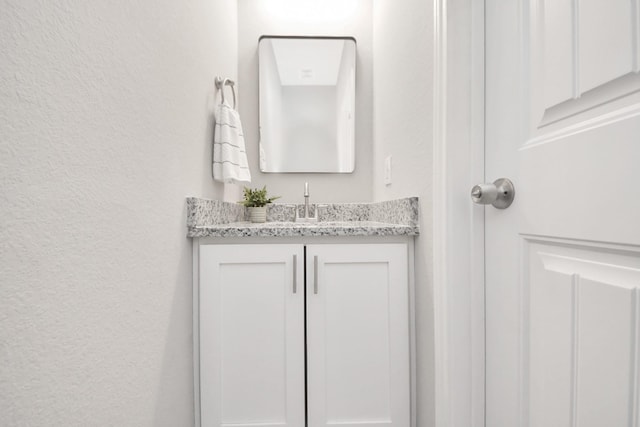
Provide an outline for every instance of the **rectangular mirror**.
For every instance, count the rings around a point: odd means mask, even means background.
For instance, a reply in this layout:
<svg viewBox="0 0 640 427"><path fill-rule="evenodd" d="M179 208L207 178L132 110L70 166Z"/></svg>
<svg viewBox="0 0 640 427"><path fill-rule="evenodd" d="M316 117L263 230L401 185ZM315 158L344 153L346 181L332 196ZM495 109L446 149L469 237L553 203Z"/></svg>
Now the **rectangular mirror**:
<svg viewBox="0 0 640 427"><path fill-rule="evenodd" d="M259 41L259 95L260 117L260 168L261 172L352 173L355 167L355 81L356 43L353 37L298 37L262 36Z"/></svg>

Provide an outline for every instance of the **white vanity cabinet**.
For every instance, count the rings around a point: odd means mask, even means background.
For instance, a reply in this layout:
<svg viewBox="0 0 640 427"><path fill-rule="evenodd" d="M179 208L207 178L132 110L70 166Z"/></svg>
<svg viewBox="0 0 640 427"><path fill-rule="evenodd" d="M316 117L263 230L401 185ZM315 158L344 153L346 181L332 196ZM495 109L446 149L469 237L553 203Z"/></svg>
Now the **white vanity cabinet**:
<svg viewBox="0 0 640 427"><path fill-rule="evenodd" d="M202 427L286 426L291 427L357 426L362 427L411 427L411 373L410 246L406 243L269 244L198 244L198 317L199 339L196 345L196 371L199 381L199 410Z"/></svg>
<svg viewBox="0 0 640 427"><path fill-rule="evenodd" d="M299 245L220 245L200 245L199 252L199 293L200 413L202 427L233 426L237 427L261 425L292 427L305 426L305 372L304 349L305 344L303 271L304 247Z"/></svg>

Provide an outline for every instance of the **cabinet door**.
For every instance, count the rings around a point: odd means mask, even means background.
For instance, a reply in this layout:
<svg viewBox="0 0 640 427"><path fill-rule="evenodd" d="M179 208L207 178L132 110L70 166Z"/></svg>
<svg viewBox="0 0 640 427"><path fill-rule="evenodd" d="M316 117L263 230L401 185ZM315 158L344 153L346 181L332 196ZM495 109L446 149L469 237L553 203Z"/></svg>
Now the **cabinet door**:
<svg viewBox="0 0 640 427"><path fill-rule="evenodd" d="M308 426L410 427L410 376L408 271L407 246L403 244L375 244L345 245L310 245L307 249L307 302Z"/></svg>
<svg viewBox="0 0 640 427"><path fill-rule="evenodd" d="M259 425L300 427L305 425L304 378L304 322L303 247L299 245L202 245L200 249L199 277L200 287L200 399L202 427L234 426L238 427Z"/></svg>

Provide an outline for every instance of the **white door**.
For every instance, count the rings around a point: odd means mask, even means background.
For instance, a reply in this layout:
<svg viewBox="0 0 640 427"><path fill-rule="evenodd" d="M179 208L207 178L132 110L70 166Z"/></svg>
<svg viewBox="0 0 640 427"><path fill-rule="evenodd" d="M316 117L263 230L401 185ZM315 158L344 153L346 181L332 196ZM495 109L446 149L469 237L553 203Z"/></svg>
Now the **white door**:
<svg viewBox="0 0 640 427"><path fill-rule="evenodd" d="M640 99L640 0L486 0L486 180L509 177L517 187L514 204L505 211L486 206L486 427L618 427L639 425L640 373Z"/></svg>
<svg viewBox="0 0 640 427"><path fill-rule="evenodd" d="M342 244L338 245L308 245L307 250L307 325L308 427L345 426L370 427L410 427L409 294L407 244L364 244L358 245Z"/></svg>
<svg viewBox="0 0 640 427"><path fill-rule="evenodd" d="M200 393L201 423L203 427L243 426L302 427L305 419L304 322L303 245L201 245L199 267L200 277Z"/></svg>

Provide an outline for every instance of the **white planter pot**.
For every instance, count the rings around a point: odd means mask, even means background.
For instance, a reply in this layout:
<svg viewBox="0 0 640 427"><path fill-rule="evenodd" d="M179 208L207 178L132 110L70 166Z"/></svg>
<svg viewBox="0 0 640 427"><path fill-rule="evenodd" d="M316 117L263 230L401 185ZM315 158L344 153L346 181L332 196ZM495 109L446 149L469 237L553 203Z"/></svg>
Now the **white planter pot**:
<svg viewBox="0 0 640 427"><path fill-rule="evenodd" d="M250 222L254 223L262 223L266 222L266 206L262 206L264 207L249 207Z"/></svg>

